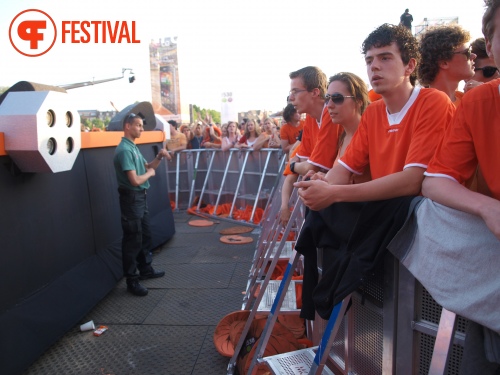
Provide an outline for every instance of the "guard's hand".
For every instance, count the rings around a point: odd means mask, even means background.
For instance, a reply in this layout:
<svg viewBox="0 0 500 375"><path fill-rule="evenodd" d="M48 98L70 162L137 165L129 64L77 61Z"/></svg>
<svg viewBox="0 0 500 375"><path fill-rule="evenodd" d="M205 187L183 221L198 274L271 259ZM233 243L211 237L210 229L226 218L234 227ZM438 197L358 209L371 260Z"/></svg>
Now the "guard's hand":
<svg viewBox="0 0 500 375"><path fill-rule="evenodd" d="M147 166L149 165L147 164L145 164L146 168L146 173L149 173L151 177L155 176L155 169Z"/></svg>

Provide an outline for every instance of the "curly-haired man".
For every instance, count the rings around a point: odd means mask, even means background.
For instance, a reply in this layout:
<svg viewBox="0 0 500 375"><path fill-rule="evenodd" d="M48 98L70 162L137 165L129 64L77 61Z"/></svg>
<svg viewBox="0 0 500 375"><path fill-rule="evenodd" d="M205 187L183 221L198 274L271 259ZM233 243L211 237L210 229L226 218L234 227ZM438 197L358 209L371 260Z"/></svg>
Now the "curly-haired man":
<svg viewBox="0 0 500 375"><path fill-rule="evenodd" d="M460 26L456 24L434 26L427 30L420 36L419 49L421 56L421 62L418 68L418 78L420 83L427 87L435 88L446 93L455 105L458 105L464 93L457 91L460 81L472 78L474 74L474 60L477 56L471 51L470 40L470 34Z"/></svg>

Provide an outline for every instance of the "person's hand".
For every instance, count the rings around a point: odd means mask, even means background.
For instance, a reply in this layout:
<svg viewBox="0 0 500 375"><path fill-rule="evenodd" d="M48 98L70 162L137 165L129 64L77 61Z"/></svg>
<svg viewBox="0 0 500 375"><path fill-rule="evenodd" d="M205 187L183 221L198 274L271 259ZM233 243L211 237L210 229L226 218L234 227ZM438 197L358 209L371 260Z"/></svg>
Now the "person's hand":
<svg viewBox="0 0 500 375"><path fill-rule="evenodd" d="M151 177L155 176L155 169L150 167L149 168L147 163L145 164L146 168L146 173L149 173Z"/></svg>
<svg viewBox="0 0 500 375"><path fill-rule="evenodd" d="M483 82L476 81L471 79L467 81L464 87L464 93L468 92L471 89L475 87L479 86L483 84Z"/></svg>
<svg viewBox="0 0 500 375"><path fill-rule="evenodd" d="M302 181L294 183L294 187L298 188L298 194L304 204L312 210L317 211L327 207L332 204L332 194L329 188L333 185L330 185L325 181L317 179L317 180Z"/></svg>
<svg viewBox="0 0 500 375"><path fill-rule="evenodd" d="M291 213L288 207L285 207L280 209L279 223L284 227L287 225L289 220L291 216Z"/></svg>
<svg viewBox="0 0 500 375"><path fill-rule="evenodd" d="M296 155L294 156L291 158L290 157L289 163L295 162L299 162L300 161L299 157L297 157Z"/></svg>
<svg viewBox="0 0 500 375"><path fill-rule="evenodd" d="M307 171L306 175L304 175L303 179L304 181L318 179L314 176L318 173L322 173L320 172L315 172L314 170L310 170L308 171Z"/></svg>

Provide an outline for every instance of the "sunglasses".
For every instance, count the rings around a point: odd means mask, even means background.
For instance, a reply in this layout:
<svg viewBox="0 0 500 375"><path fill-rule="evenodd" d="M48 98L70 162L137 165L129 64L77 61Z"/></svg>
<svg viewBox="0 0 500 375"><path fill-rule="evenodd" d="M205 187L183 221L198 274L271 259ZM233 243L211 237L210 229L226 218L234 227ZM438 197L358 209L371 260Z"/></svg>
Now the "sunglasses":
<svg viewBox="0 0 500 375"><path fill-rule="evenodd" d="M139 117L139 116L133 113L129 113L125 118L125 122L128 122L133 119L137 117Z"/></svg>
<svg viewBox="0 0 500 375"><path fill-rule="evenodd" d="M452 53L455 54L464 54L466 56L467 60L469 60L471 56L472 52L472 47L470 47L467 49L462 51L454 52Z"/></svg>
<svg viewBox="0 0 500 375"><path fill-rule="evenodd" d="M326 94L325 97L325 104L328 104L330 100L336 105L340 105L344 103L345 98L355 98L355 96L345 96L339 93L337 93L330 95L331 94Z"/></svg>
<svg viewBox="0 0 500 375"><path fill-rule="evenodd" d="M497 67L489 66L484 66L486 67L478 68L474 68L474 72L475 71L481 70L484 77L485 78L489 78L493 76L499 69Z"/></svg>

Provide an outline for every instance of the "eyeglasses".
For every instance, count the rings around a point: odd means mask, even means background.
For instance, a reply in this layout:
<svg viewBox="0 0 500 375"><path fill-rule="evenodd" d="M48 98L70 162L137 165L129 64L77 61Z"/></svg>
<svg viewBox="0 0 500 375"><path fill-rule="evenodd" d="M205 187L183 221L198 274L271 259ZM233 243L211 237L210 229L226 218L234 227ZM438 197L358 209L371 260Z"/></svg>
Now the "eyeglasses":
<svg viewBox="0 0 500 375"><path fill-rule="evenodd" d="M484 77L485 78L489 78L493 76L499 69L497 67L489 66L484 66L486 67L478 68L474 68L474 72L475 71L481 70Z"/></svg>
<svg viewBox="0 0 500 375"><path fill-rule="evenodd" d="M355 98L355 96L345 96L339 93L336 93L332 94L326 94L325 97L325 104L328 104L330 100L336 105L340 105L344 103L345 98Z"/></svg>
<svg viewBox="0 0 500 375"><path fill-rule="evenodd" d="M294 98L295 96L295 95L301 92L308 91L310 91L306 89L302 89L296 90L298 89L294 89L289 92L289 98L293 96Z"/></svg>
<svg viewBox="0 0 500 375"><path fill-rule="evenodd" d="M454 52L452 53L455 54L464 54L466 57L468 61L471 57L472 51L472 47L470 47L467 49L462 51Z"/></svg>

